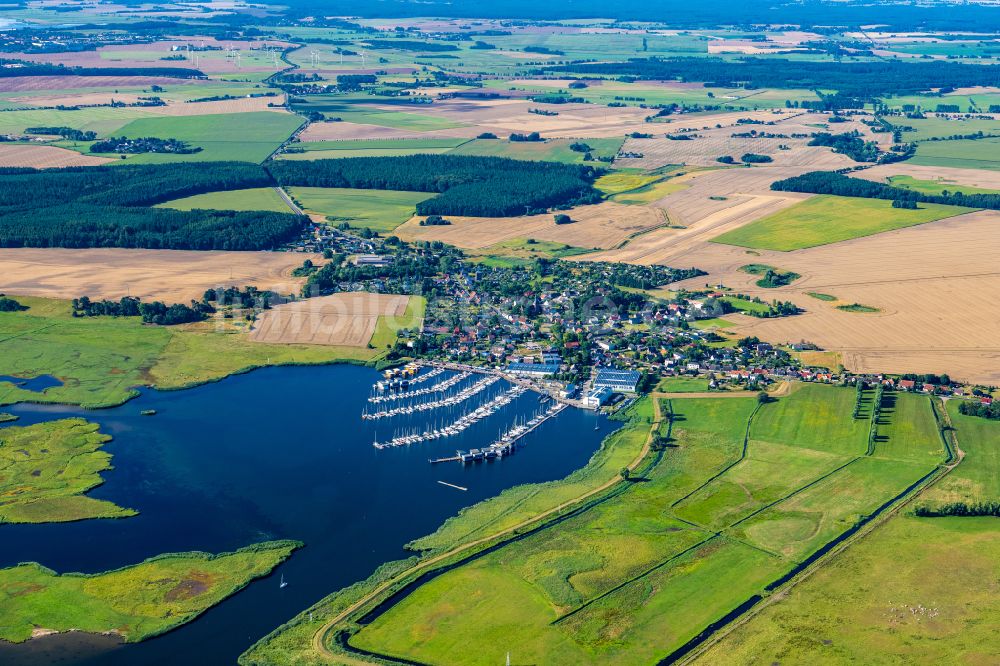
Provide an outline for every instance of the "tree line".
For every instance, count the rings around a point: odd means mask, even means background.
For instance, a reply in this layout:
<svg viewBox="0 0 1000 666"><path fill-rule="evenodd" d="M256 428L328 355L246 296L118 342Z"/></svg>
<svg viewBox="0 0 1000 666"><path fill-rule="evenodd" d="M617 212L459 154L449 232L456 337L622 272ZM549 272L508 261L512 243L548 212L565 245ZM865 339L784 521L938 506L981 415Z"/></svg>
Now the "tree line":
<svg viewBox="0 0 1000 666"><path fill-rule="evenodd" d="M940 194L924 193L913 190L868 180L850 177L836 172L816 171L774 182L771 186L771 190L879 199L906 202L942 204L984 209L1000 210L1000 194L965 193L945 190Z"/></svg>
<svg viewBox="0 0 1000 666"><path fill-rule="evenodd" d="M163 325L174 325L204 320L208 314L215 312L214 308L206 303L192 300L190 306L182 304L167 305L160 301L144 303L137 297L123 297L118 301L104 300L92 301L86 296L72 300L72 317L110 316L115 317L141 317L144 323Z"/></svg>
<svg viewBox="0 0 1000 666"><path fill-rule="evenodd" d="M588 62L547 67L542 71L634 77L640 79L696 81L714 87L809 89L837 90L840 95L865 99L874 99L889 95L915 94L939 86L944 82L955 87L1000 85L1000 66L967 64L939 60L911 62L884 60L865 62L799 61L784 59L748 57L731 60L696 57L635 58L622 62Z"/></svg>
<svg viewBox="0 0 1000 666"><path fill-rule="evenodd" d="M69 75L89 77L98 76L138 76L180 78L207 78L205 74L200 70L189 68L155 66L151 67L74 67L61 64L39 63L20 60L6 59L0 59L0 78L8 78L28 76L65 76Z"/></svg>

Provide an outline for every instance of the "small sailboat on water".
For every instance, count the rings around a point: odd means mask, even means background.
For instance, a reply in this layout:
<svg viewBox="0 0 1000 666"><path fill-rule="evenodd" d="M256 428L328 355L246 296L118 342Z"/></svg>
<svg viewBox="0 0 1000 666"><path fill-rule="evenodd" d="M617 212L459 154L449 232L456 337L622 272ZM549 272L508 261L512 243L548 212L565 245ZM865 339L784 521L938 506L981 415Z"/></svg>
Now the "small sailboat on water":
<svg viewBox="0 0 1000 666"><path fill-rule="evenodd" d="M285 588L288 584L285 580L283 575L282 573L279 585L279 589L281 589Z"/></svg>

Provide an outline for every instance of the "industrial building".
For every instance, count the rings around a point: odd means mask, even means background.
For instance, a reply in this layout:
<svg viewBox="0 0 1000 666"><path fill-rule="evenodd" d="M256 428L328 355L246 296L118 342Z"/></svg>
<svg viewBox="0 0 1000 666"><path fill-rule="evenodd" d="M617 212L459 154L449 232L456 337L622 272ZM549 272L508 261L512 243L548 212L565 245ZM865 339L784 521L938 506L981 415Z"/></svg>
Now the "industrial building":
<svg viewBox="0 0 1000 666"><path fill-rule="evenodd" d="M593 383L594 388L607 388L614 392L631 393L635 393L641 376L638 371L626 370L622 370L611 368L599 370L596 378Z"/></svg>

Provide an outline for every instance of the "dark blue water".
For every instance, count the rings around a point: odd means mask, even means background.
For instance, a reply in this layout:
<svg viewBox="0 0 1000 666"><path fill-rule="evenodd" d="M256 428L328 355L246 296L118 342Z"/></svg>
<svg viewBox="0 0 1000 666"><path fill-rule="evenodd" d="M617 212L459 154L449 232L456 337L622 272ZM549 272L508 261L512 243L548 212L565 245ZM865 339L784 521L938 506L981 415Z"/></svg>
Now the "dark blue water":
<svg viewBox="0 0 1000 666"><path fill-rule="evenodd" d="M23 378L6 375L0 375L0 382L7 382L12 383L23 389L34 392L44 392L46 389L64 385L62 381L55 377L50 375L42 375L32 378Z"/></svg>
<svg viewBox="0 0 1000 666"><path fill-rule="evenodd" d="M380 563L407 556L403 544L430 532L461 508L515 485L559 478L584 465L614 424L603 421L595 432L595 414L569 408L528 436L517 454L501 461L465 466L456 463L428 464L427 459L486 444L514 419L529 417L541 407L532 392L456 437L379 452L370 445L376 434L384 441L399 421L362 421L359 416L377 374L369 368L342 366L270 368L185 391L165 392L148 391L120 408L96 411L48 405L17 405L3 409L20 416L19 426L78 414L96 422L115 439L104 446L113 456L114 469L103 473L106 483L89 494L140 511L137 517L115 520L93 520L67 524L0 526L0 567L33 560L57 571L97 572L128 565L160 553L193 550L222 552L270 539L299 539L307 544L274 572L188 624L164 636L134 645L118 645L110 640L73 634L35 640L19 646L0 645L0 663L121 664L231 664L254 641L328 593L368 576ZM445 418L440 412L408 417L414 425ZM469 488L464 492L437 484L438 479ZM283 573L290 586L279 590L276 576ZM145 409L156 409L156 416L139 415Z"/></svg>

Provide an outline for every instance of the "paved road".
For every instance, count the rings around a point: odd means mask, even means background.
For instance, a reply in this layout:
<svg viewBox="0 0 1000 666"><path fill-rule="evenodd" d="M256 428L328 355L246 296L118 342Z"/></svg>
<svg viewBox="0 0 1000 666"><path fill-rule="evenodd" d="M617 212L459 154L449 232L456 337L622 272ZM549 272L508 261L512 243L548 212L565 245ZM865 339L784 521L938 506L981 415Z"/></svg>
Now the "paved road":
<svg viewBox="0 0 1000 666"><path fill-rule="evenodd" d="M298 207L286 192L279 185L272 188L282 199L285 203L292 211L294 213L298 215L305 215L302 209Z"/></svg>

